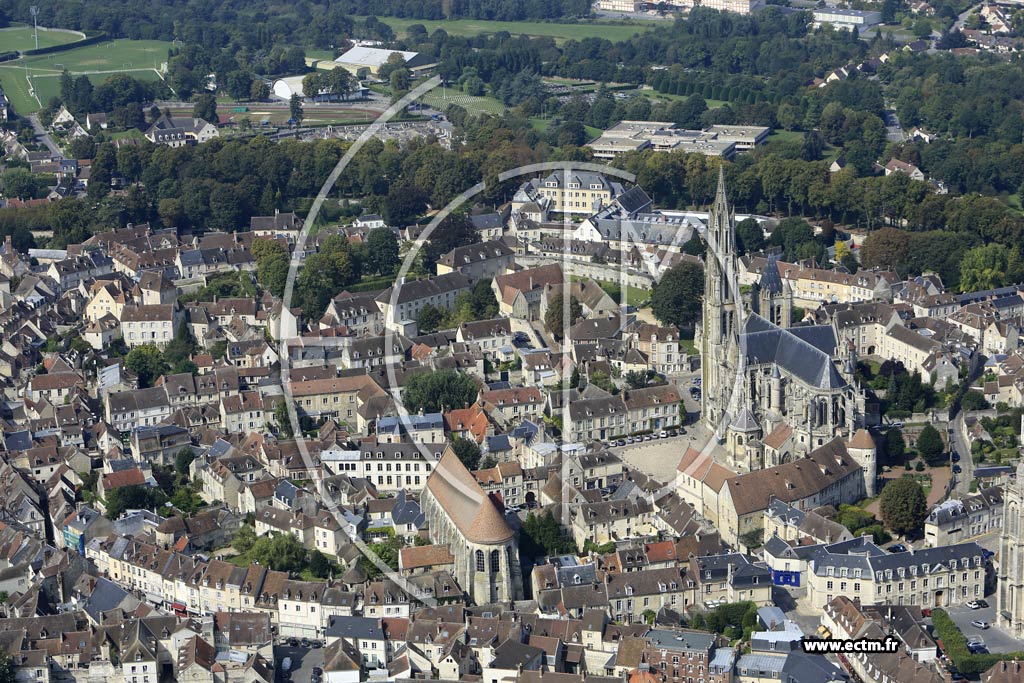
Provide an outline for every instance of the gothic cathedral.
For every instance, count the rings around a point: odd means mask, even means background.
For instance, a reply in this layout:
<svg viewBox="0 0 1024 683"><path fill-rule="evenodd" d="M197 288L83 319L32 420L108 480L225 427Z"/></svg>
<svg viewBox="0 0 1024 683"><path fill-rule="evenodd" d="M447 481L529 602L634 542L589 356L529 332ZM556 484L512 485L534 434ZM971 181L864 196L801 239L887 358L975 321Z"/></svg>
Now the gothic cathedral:
<svg viewBox="0 0 1024 683"><path fill-rule="evenodd" d="M748 293L740 290L735 242L735 217L727 202L724 175L720 167L716 197L711 208L706 231L705 286L699 344L702 355L702 420L727 450L728 465L738 471L751 471L773 466L803 455L840 435L853 445L854 435L863 422L864 399L854 380L856 357L853 346L841 345L832 325L793 324L793 293L778 269L775 257L770 255L758 282ZM874 495L875 448L849 448L863 465L868 495Z"/></svg>

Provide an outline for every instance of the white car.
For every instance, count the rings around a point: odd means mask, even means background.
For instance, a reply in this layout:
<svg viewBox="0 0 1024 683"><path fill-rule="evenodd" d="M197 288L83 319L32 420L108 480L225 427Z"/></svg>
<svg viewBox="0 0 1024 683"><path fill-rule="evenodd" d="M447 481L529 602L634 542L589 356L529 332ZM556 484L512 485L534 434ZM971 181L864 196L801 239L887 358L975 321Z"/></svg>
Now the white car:
<svg viewBox="0 0 1024 683"><path fill-rule="evenodd" d="M976 610L981 608L981 606L977 601L973 600L966 603L967 607L973 610Z"/></svg>
<svg viewBox="0 0 1024 683"><path fill-rule="evenodd" d="M977 628L984 630L988 629L990 625L988 622L981 620L975 620L971 622L971 625Z"/></svg>
<svg viewBox="0 0 1024 683"><path fill-rule="evenodd" d="M662 430L659 434L659 438L667 438L668 436L668 432L664 430Z"/></svg>

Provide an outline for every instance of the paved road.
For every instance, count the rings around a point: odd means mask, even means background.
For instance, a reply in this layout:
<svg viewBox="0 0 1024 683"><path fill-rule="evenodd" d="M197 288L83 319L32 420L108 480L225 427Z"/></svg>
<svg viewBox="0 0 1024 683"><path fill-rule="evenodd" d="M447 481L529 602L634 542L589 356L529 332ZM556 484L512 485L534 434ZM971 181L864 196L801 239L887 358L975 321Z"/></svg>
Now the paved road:
<svg viewBox="0 0 1024 683"><path fill-rule="evenodd" d="M887 134L887 140L891 142L903 142L906 138L906 133L902 128L895 109L889 109L884 112L885 117L884 121L886 126Z"/></svg>
<svg viewBox="0 0 1024 683"><path fill-rule="evenodd" d="M37 138L41 143L45 145L53 156L59 158L64 158L63 153L49 134L41 124L36 114L29 115L30 122L35 132Z"/></svg>
<svg viewBox="0 0 1024 683"><path fill-rule="evenodd" d="M962 427L964 415L961 411L950 425L950 430L949 434L951 450L958 454L960 458L958 464L962 470L961 474L954 475L956 479L954 490L958 493L964 495L969 494L969 488L974 476L974 465L970 447L964 438L962 432Z"/></svg>
<svg viewBox="0 0 1024 683"><path fill-rule="evenodd" d="M979 5L972 5L959 15L952 26L951 30L955 30L962 29L968 17L978 9Z"/></svg>

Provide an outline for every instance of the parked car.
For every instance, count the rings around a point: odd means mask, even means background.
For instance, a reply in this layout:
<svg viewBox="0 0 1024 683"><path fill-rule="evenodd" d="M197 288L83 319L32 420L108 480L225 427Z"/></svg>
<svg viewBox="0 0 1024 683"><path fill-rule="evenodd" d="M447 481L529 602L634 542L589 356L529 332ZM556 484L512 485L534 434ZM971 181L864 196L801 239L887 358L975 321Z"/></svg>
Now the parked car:
<svg viewBox="0 0 1024 683"><path fill-rule="evenodd" d="M981 604L976 600L973 600L966 603L966 606L972 610L976 610L981 608Z"/></svg>
<svg viewBox="0 0 1024 683"><path fill-rule="evenodd" d="M962 473L962 469L960 465L956 464L954 464L952 469L953 473L958 474Z"/></svg>
<svg viewBox="0 0 1024 683"><path fill-rule="evenodd" d="M659 434L659 438L667 438L668 436L668 432L664 430L662 430Z"/></svg>
<svg viewBox="0 0 1024 683"><path fill-rule="evenodd" d="M971 620L971 625L977 628L984 630L988 629L990 625L988 622L981 620Z"/></svg>
<svg viewBox="0 0 1024 683"><path fill-rule="evenodd" d="M986 600L982 599L978 599L974 601L982 608L987 608L990 606L989 605Z"/></svg>
<svg viewBox="0 0 1024 683"><path fill-rule="evenodd" d="M894 553L906 552L907 548L904 544L894 544L888 548L888 552Z"/></svg>
<svg viewBox="0 0 1024 683"><path fill-rule="evenodd" d="M960 461L960 456L958 453L954 452L952 455L952 462L956 463Z"/></svg>

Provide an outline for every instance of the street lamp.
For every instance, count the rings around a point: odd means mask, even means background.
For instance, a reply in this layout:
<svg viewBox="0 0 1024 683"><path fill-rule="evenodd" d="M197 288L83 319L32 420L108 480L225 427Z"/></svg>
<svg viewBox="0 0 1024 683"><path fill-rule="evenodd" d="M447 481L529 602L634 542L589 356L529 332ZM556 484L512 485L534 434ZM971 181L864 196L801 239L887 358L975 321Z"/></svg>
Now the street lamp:
<svg viewBox="0 0 1024 683"><path fill-rule="evenodd" d="M35 49L39 50L38 37L37 17L38 11L38 7L34 5L30 7L30 13L33 19L34 31L34 35Z"/></svg>

